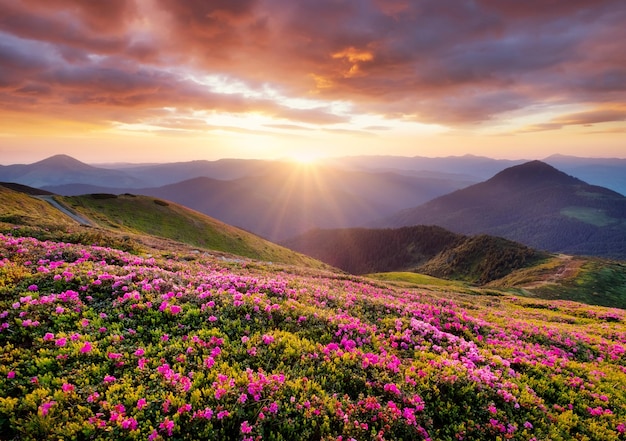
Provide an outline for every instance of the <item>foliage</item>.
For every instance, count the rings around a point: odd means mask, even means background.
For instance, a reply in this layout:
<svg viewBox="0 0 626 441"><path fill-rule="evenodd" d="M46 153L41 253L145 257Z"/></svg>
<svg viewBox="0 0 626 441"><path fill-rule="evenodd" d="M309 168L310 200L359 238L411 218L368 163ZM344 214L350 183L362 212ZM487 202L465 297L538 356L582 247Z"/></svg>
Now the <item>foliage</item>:
<svg viewBox="0 0 626 441"><path fill-rule="evenodd" d="M394 229L374 229L356 228L334 229L315 229L285 242L285 246L316 258L333 266L354 274L363 274L377 272L401 271L411 269L428 261L444 249L455 246L463 237L439 227L421 225Z"/></svg>
<svg viewBox="0 0 626 441"><path fill-rule="evenodd" d="M462 242L453 248L444 250L437 256L417 269L419 271L436 277L462 280L483 285L506 276L514 271L538 264L546 259L548 255L511 241L501 238L483 235L464 238Z"/></svg>
<svg viewBox="0 0 626 441"><path fill-rule="evenodd" d="M286 246L309 255L329 264L354 274L412 271L423 273L440 278L454 279L479 284L484 284L503 277L513 271L533 265L546 258L547 254L505 239L484 235L472 237L456 234L439 227L420 225L395 229L376 229L354 228L348 229L314 230L286 242Z"/></svg>
<svg viewBox="0 0 626 441"><path fill-rule="evenodd" d="M626 429L626 366L626 330L623 311L572 303L410 290L374 285L364 279L310 269L221 261L200 255L195 261L143 258L114 249L0 235L0 432L3 439L104 439L339 440L505 440L624 440Z"/></svg>

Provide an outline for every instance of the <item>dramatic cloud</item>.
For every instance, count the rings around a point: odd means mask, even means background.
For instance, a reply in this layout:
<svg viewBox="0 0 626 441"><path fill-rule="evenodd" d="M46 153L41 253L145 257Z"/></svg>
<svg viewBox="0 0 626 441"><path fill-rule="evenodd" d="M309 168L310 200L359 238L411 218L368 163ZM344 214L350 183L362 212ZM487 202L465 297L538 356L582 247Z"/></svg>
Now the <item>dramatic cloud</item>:
<svg viewBox="0 0 626 441"><path fill-rule="evenodd" d="M44 119L51 115L106 126L149 123L166 129L203 130L204 117L222 113L259 115L274 120L260 124L268 129L307 128L306 124L323 126L326 131L360 130L348 124L358 115L378 115L380 120L369 125L387 127L382 120L435 124L455 128L501 124L516 116L553 106L570 107L565 113L524 125L535 130L624 121L623 105L626 101L626 29L626 3L622 0L503 1L499 0L299 0L119 0L97 1L69 0L0 0L0 110L13 115L22 112L26 118ZM181 113L169 111L157 116L160 108L178 109Z"/></svg>

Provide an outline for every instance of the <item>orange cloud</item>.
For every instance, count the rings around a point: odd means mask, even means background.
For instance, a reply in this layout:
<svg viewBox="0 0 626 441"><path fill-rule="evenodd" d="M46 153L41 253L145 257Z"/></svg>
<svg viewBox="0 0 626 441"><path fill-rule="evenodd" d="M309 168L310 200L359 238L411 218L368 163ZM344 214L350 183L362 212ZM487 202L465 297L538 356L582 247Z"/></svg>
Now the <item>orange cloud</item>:
<svg viewBox="0 0 626 441"><path fill-rule="evenodd" d="M332 54L332 59L346 59L351 65L350 69L344 73L344 77L349 78L354 76L360 73L360 64L363 62L373 61L374 57L372 53L368 51L364 51L358 50L353 47L349 47L341 51Z"/></svg>
<svg viewBox="0 0 626 441"><path fill-rule="evenodd" d="M383 115L389 118L467 127L508 118L508 114L554 104L603 109L616 108L626 101L626 63L621 42L626 41L626 11L621 0L597 0L503 2L496 0L469 2L414 0L348 0L340 2L328 0L124 0L96 1L72 0L0 0L0 112L24 113L26 119L44 118L48 114L105 127L113 122L133 123L150 117L158 108L169 107L191 112L261 113L281 120L277 124L312 124L327 125L350 122L350 117L333 111L329 103L340 101L350 104L350 112ZM238 81L257 94L228 93L199 84L192 78L218 74ZM315 98L323 103L308 111L288 104L275 96L297 99ZM568 115L544 123L551 127L585 120L585 115Z"/></svg>

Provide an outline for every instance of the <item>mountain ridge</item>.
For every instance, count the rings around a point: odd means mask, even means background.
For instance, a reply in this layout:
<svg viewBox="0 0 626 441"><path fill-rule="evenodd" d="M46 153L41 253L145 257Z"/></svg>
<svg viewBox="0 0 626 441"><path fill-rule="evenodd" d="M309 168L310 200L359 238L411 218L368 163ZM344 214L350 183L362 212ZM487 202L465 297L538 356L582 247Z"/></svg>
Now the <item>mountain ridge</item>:
<svg viewBox="0 0 626 441"><path fill-rule="evenodd" d="M379 227L396 227L421 224L438 225L462 234L487 234L501 236L536 248L571 254L601 255L605 257L626 258L626 197L614 191L602 187L590 185L543 163L532 161L503 171L485 181L434 199L422 205L402 211L373 225Z"/></svg>
<svg viewBox="0 0 626 441"><path fill-rule="evenodd" d="M547 258L548 254L534 250L521 244L506 239L484 235L474 236L460 235L436 226L417 225L395 229L369 229L361 228L343 229L313 230L282 243L289 248L303 253L351 273L360 274L410 271L446 279L461 280L482 285L501 278L514 271Z"/></svg>

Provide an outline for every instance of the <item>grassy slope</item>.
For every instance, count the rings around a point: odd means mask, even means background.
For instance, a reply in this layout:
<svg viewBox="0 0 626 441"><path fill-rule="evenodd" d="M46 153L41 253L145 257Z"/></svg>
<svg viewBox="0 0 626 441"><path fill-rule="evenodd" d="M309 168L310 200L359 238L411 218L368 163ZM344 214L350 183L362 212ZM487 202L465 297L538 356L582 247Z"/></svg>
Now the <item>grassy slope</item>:
<svg viewBox="0 0 626 441"><path fill-rule="evenodd" d="M506 276L511 273L532 266L543 261L548 258L548 254L527 247L518 243L502 238L484 235L468 237L462 242L453 248L446 249L416 270L440 278L459 280L482 285Z"/></svg>
<svg viewBox="0 0 626 441"><path fill-rule="evenodd" d="M170 239L201 248L224 252L254 259L315 267L324 267L322 263L311 258L279 246L252 234L218 221L210 217L177 204L143 196L120 195L119 197L98 199L88 195L60 199L67 205L81 214L95 221L102 227L124 232L139 234L147 234Z"/></svg>
<svg viewBox="0 0 626 441"><path fill-rule="evenodd" d="M398 282L401 284L420 286L443 287L449 287L458 288L466 286L463 282L447 280L423 274L411 272L388 272L384 273L375 273L366 275L366 277L387 282Z"/></svg>
<svg viewBox="0 0 626 441"><path fill-rule="evenodd" d="M63 228L77 225L74 221L45 202L22 192L15 191L0 184L0 222L10 224L36 226L47 228Z"/></svg>
<svg viewBox="0 0 626 441"><path fill-rule="evenodd" d="M588 304L626 308L626 263L596 259L586 259L580 261L580 266L570 275L556 282L532 286L528 289L534 296L546 299L565 299Z"/></svg>

